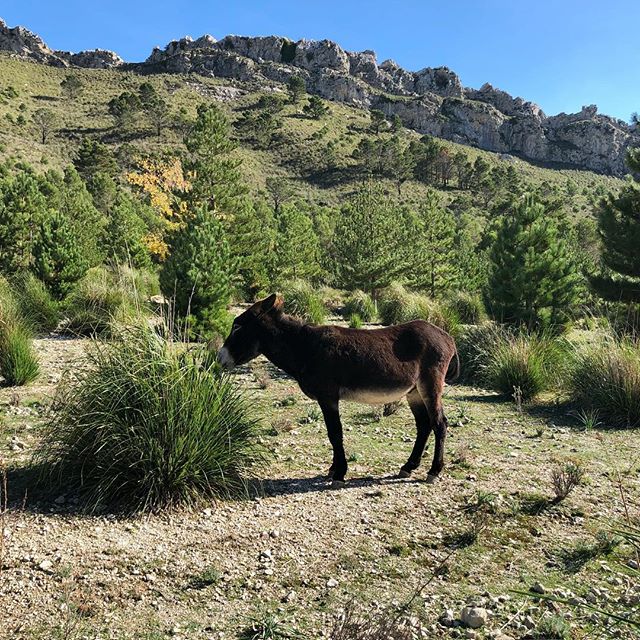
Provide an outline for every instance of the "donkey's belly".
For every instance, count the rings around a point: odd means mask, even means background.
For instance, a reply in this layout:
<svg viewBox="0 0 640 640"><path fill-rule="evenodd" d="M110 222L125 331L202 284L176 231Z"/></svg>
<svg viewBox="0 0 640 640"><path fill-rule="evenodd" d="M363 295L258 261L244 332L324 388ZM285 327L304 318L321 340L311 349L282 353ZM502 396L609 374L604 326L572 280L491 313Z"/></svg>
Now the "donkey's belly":
<svg viewBox="0 0 640 640"><path fill-rule="evenodd" d="M352 389L344 387L340 389L340 399L346 401L354 402L373 405L385 404L399 400L405 396L414 387L391 389L387 388L371 389Z"/></svg>

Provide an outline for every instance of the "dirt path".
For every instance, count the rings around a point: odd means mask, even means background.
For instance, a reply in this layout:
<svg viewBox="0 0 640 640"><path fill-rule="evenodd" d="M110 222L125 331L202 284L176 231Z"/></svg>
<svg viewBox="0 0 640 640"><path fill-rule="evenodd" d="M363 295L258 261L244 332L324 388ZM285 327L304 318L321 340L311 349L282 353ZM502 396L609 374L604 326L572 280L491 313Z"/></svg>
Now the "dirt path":
<svg viewBox="0 0 640 640"><path fill-rule="evenodd" d="M12 508L5 516L5 548L0 575L0 638L238 638L253 621L271 618L282 632L297 630L302 638L325 638L335 615L350 601L369 611L406 602L426 583L408 611L417 637L541 637L559 609L574 638L632 637L628 631L563 607L534 602L510 591L532 587L598 603L620 603L637 612L640 594L623 563L634 559L607 554L595 537L625 516L617 482L620 471L630 511L640 513L640 449L636 432L577 431L575 421L551 399L519 416L513 405L482 391L462 386L448 389L446 406L452 426L447 445L448 466L442 480L433 486L423 483L426 465L409 481L392 478L412 449L413 425L406 405L389 418L360 405L347 405L345 419L350 481L344 490L330 490L322 477L328 466L330 451L318 411L289 381L263 360L238 374L266 416L263 441L274 454L257 497L244 501L213 504L203 510L129 519L78 515L68 496L60 495L52 503L38 503L11 490ZM15 467L25 463L37 442L40 419L62 371L80 358L86 343L74 340L38 340L43 373L35 385L20 390L0 390L1 429L0 456ZM580 457L587 469L586 482L559 505L551 506L543 498L553 496L549 473L555 459ZM486 610L486 621L478 631L461 627L457 619L466 604Z"/></svg>

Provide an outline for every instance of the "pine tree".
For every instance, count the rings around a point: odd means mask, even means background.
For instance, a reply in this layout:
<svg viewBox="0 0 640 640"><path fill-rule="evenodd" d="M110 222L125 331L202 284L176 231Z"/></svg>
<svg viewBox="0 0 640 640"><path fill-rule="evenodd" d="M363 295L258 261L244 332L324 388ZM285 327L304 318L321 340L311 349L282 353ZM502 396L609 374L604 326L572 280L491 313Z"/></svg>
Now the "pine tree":
<svg viewBox="0 0 640 640"><path fill-rule="evenodd" d="M185 143L189 153L183 163L185 175L191 184L191 189L185 195L185 199L193 206L203 204L218 216L230 215L238 202L238 197L246 191L241 182L238 167L242 162L233 155L236 145L230 138L230 126L224 113L214 105L201 105L198 109L198 117Z"/></svg>
<svg viewBox="0 0 640 640"><path fill-rule="evenodd" d="M300 101L306 92L306 83L304 79L299 76L291 76L287 83L287 88L289 96L290 102L295 104L300 102Z"/></svg>
<svg viewBox="0 0 640 640"><path fill-rule="evenodd" d="M533 328L559 325L566 321L578 300L581 290L581 279L567 244L560 235L557 220L547 212L544 205L527 194L502 220L490 252L491 268L487 291L488 307L500 321L521 323Z"/></svg>
<svg viewBox="0 0 640 640"><path fill-rule="evenodd" d="M405 273L410 261L408 248L413 239L409 240L405 212L385 195L380 188L368 183L341 210L336 226L331 251L338 286L351 290L358 289L371 293L390 284L395 279Z"/></svg>
<svg viewBox="0 0 640 640"><path fill-rule="evenodd" d="M151 262L148 249L144 241L148 228L141 215L144 205L122 190L118 190L113 203L107 214L107 218L102 237L102 249L108 261L123 264L130 264L135 267L141 268L150 266Z"/></svg>
<svg viewBox="0 0 640 640"><path fill-rule="evenodd" d="M252 299L272 288L272 276L275 271L274 263L277 240L277 230L273 210L262 198L251 202L246 198L235 216L233 225L229 227L229 241L234 259L238 266L236 275L239 281L239 286L245 295L247 299Z"/></svg>
<svg viewBox="0 0 640 640"><path fill-rule="evenodd" d="M456 235L456 225L454 217L448 210L441 206L436 192L430 190L419 206L415 218L415 237L412 243L413 251L413 258L411 267L408 273L409 283L418 288L427 291L430 296L435 297L451 289L457 277L455 241Z"/></svg>
<svg viewBox="0 0 640 640"><path fill-rule="evenodd" d="M319 245L311 217L295 203L285 203L279 207L278 212L274 215L277 232L271 280L275 284L280 284L291 279L312 279L319 275L321 271L319 260Z"/></svg>
<svg viewBox="0 0 640 640"><path fill-rule="evenodd" d="M322 99L312 94L309 98L308 104L303 107L303 113L310 118L315 119L320 119L324 116L329 112L329 107L324 103Z"/></svg>
<svg viewBox="0 0 640 640"><path fill-rule="evenodd" d="M47 204L46 199L42 192L42 181L30 172L21 170L16 176L7 176L0 181L0 271L9 274L19 271L29 270L33 263L33 247L38 235L41 224L47 214Z"/></svg>
<svg viewBox="0 0 640 640"><path fill-rule="evenodd" d="M224 333L228 325L226 308L229 303L232 289L231 277L235 270L235 266L222 222L218 218L211 210L201 204L193 212L182 226L172 234L170 245L171 252L160 272L160 285L164 295L175 299L175 311L182 317L192 316L193 322L192 326L197 334L205 336L213 332Z"/></svg>
<svg viewBox="0 0 640 640"><path fill-rule="evenodd" d="M385 114L381 110L375 109L371 109L370 112L371 125L371 130L378 136L382 129L386 129L388 125Z"/></svg>
<svg viewBox="0 0 640 640"><path fill-rule="evenodd" d="M618 195L611 194L602 202L598 218L598 225L602 243L602 261L611 274L592 278L592 283L600 295L612 301L640 302L640 181L630 177ZM640 174L640 149L636 149L628 154L628 164L632 172Z"/></svg>
<svg viewBox="0 0 640 640"><path fill-rule="evenodd" d="M57 299L61 299L68 294L72 287L86 272L89 266L77 241L75 232L68 218L62 213L58 211L52 211L46 216L41 224L38 236L33 248L33 272L47 287Z"/></svg>

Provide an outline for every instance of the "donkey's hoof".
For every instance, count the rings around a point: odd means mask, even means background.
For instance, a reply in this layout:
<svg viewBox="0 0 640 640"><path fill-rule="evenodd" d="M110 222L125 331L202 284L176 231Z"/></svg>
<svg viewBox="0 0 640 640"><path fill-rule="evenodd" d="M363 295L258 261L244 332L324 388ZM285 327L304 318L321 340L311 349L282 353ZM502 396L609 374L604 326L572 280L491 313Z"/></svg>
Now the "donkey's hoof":
<svg viewBox="0 0 640 640"><path fill-rule="evenodd" d="M332 480L331 484L331 488L334 489L341 489L345 487L346 487L346 481L340 480Z"/></svg>
<svg viewBox="0 0 640 640"><path fill-rule="evenodd" d="M412 472L407 470L403 468L402 467L398 474L398 477L401 478L408 478L410 477Z"/></svg>
<svg viewBox="0 0 640 640"><path fill-rule="evenodd" d="M427 484L433 484L438 480L438 476L433 474L427 474L426 481Z"/></svg>

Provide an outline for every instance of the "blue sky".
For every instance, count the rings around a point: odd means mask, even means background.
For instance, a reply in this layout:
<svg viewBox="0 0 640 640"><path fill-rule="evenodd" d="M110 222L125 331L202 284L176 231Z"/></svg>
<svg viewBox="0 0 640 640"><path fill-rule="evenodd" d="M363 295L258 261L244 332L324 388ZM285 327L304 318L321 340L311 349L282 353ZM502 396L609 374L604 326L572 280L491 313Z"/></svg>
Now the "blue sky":
<svg viewBox="0 0 640 640"><path fill-rule="evenodd" d="M51 47L75 51L96 47L112 49L129 61L144 60L153 47L188 34L196 37L206 32L218 38L230 33L246 35L283 35L293 38L332 39L348 50L375 49L379 62L391 57L407 69L446 65L459 74L465 86L478 87L486 82L539 104L547 114L576 111L586 104L598 104L600 111L628 120L632 112L640 110L640 0L536 0L421 0L361 0L301 0L295 1L219 0L110 0L101 3L84 0L1 0L0 15L11 27L20 24L40 34Z"/></svg>

